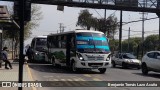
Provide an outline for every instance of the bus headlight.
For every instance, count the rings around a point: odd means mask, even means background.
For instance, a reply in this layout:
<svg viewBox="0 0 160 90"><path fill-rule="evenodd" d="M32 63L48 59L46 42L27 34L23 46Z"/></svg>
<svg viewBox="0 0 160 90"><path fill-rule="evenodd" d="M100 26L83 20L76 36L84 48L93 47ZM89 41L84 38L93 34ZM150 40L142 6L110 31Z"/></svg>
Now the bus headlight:
<svg viewBox="0 0 160 90"><path fill-rule="evenodd" d="M84 60L83 56L81 54L77 54L77 55L80 60Z"/></svg>
<svg viewBox="0 0 160 90"><path fill-rule="evenodd" d="M110 61L111 57L111 55L108 55L107 59L106 57L106 61Z"/></svg>

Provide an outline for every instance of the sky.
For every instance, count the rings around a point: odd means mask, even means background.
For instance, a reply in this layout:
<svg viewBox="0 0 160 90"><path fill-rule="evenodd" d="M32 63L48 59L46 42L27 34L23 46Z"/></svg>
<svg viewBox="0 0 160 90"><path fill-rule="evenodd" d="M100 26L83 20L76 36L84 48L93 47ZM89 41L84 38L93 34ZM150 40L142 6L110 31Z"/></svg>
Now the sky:
<svg viewBox="0 0 160 90"><path fill-rule="evenodd" d="M56 5L47 5L39 4L40 8L41 7L40 11L42 12L43 18L40 22L39 27L38 27L33 30L32 29L32 33L31 37L24 42L25 44L25 45L30 43L33 37L43 35L47 35L51 33L57 33L57 30L59 30L59 23L63 23L63 24L66 28L65 27L65 31L69 31L77 29L80 29L80 27L76 27L76 23L78 19L78 16L81 10L87 9L85 8L68 7L66 6L64 7L64 11L58 11ZM141 30L142 32L142 22L136 22L138 23L133 23L125 25L122 26L122 39L127 39L128 37L128 32L130 26L131 32L131 37L141 37L142 35ZM145 35L146 36L153 34L158 34L159 26L159 19L153 19L155 20L151 20L145 21L144 25ZM140 12L135 12L123 11L123 22L127 22L134 21L142 19L142 13ZM87 8L91 14L95 17L100 18L104 18L104 9L93 9ZM108 10L107 8L107 12L106 17L107 17L112 14L116 14L115 15L118 19L118 23L120 20L120 11L118 10ZM157 15L153 13L146 13L145 16L145 18L152 18L157 17ZM6 4L7 3L0 2L0 5L9 5L8 3ZM115 36L116 40L117 38L118 40L119 36L118 32L117 33Z"/></svg>

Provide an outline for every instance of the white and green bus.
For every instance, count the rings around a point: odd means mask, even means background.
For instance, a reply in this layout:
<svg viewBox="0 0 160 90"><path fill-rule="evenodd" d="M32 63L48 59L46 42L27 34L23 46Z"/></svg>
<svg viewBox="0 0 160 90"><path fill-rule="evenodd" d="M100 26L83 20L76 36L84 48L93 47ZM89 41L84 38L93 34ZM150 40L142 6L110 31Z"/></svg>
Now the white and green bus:
<svg viewBox="0 0 160 90"><path fill-rule="evenodd" d="M105 73L106 69L110 64L111 60L110 55L110 51L107 38L106 37L104 34L104 33L98 31L82 30L76 30L74 31L65 32L61 33L53 34L47 36L48 57L46 60L54 65L66 66L71 67L72 71L76 71L79 69L98 69L101 73Z"/></svg>
<svg viewBox="0 0 160 90"><path fill-rule="evenodd" d="M33 38L31 42L31 50L30 55L31 53L30 57L31 56L30 58L32 59L31 62L44 62L45 60L45 55L47 48L47 36L37 36Z"/></svg>

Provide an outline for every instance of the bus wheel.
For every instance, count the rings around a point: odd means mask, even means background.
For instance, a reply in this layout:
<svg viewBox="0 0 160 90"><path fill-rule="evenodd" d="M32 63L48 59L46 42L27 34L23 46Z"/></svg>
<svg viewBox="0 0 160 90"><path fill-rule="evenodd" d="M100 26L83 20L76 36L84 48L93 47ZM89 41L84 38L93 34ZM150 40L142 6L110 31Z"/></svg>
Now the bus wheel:
<svg viewBox="0 0 160 90"><path fill-rule="evenodd" d="M56 65L55 64L55 59L54 58L50 59L52 60L52 64L55 68Z"/></svg>
<svg viewBox="0 0 160 90"><path fill-rule="evenodd" d="M100 72L102 74L106 72L106 68L102 68L98 69Z"/></svg>
<svg viewBox="0 0 160 90"><path fill-rule="evenodd" d="M30 57L31 60L29 61L32 63L34 63L34 58L32 54Z"/></svg>
<svg viewBox="0 0 160 90"><path fill-rule="evenodd" d="M76 72L77 70L75 66L75 62L73 60L72 65L72 67L71 68L73 72Z"/></svg>

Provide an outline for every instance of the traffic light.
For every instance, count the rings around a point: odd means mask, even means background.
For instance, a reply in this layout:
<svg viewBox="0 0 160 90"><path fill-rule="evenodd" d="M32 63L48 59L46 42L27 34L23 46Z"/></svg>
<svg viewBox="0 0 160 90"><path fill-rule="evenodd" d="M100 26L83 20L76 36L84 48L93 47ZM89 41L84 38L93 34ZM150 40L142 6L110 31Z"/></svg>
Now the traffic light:
<svg viewBox="0 0 160 90"><path fill-rule="evenodd" d="M30 21L31 19L31 0L24 0L24 21ZM21 13L20 8L21 8L18 0L15 0L14 3L14 19L17 21L19 21L19 19L21 15Z"/></svg>
<svg viewBox="0 0 160 90"><path fill-rule="evenodd" d="M30 21L31 19L31 0L25 0L24 13L24 21Z"/></svg>

